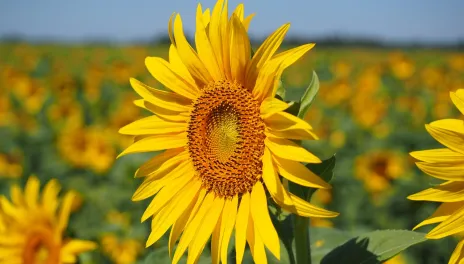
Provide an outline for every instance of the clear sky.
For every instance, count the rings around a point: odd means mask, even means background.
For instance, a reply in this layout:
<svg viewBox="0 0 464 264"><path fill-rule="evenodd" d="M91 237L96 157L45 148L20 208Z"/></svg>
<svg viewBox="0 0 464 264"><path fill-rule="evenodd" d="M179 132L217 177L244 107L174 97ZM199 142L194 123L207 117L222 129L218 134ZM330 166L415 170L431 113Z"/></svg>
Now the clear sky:
<svg viewBox="0 0 464 264"><path fill-rule="evenodd" d="M290 35L302 35L309 38L314 37L339 35L356 37L361 36L375 37L381 40L395 41L450 42L464 40L464 0L310 0L245 0L241 1L229 0L229 7L234 8L239 2L245 2L245 14L257 13L250 27L250 34L261 37L271 32L285 22L291 22ZM178 12L182 15L186 32L192 33L194 29L194 16L198 1L186 0L60 0L0 0L0 36L13 34L38 39L51 37L56 40L71 41L82 41L89 38L96 39L107 39L115 41L128 41L140 39L149 39L155 35L166 34L168 18L172 12ZM203 7L213 7L215 0L202 0Z"/></svg>

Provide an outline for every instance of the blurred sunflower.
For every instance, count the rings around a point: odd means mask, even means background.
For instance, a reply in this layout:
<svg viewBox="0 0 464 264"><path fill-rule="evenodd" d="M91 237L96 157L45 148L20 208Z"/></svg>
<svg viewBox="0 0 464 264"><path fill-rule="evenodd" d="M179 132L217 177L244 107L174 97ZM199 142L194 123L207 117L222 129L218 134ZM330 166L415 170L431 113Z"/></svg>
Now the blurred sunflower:
<svg viewBox="0 0 464 264"><path fill-rule="evenodd" d="M22 163L23 159L23 155L18 151L14 151L10 153L0 153L0 178L18 178L22 176L23 171L23 167Z"/></svg>
<svg viewBox="0 0 464 264"><path fill-rule="evenodd" d="M425 225L440 223L427 234L427 239L438 239L459 233L464 231L464 178L462 166L464 159L464 121L456 119L445 119L433 122L426 126L427 131L439 142L447 148L411 152L411 156L420 161L416 163L419 169L433 177L447 181L441 184L412 195L408 196L408 199L413 200L438 202L442 203L434 213L428 218L413 228L416 229ZM451 264L464 262L464 239L461 239L448 262ZM464 115L464 89L450 93L451 99L460 112Z"/></svg>
<svg viewBox="0 0 464 264"><path fill-rule="evenodd" d="M12 204L2 195L0 199L0 263L6 263L10 264L17 263L45 263L50 264L73 263L77 262L77 255L83 252L95 249L97 245L90 241L86 241L62 237L65 231L67 226L74 194L71 192L66 193L61 203L61 209L57 211L59 203L58 196L60 187L56 180L51 180L45 185L41 199L39 199L39 194L40 184L38 179L32 176L28 180L24 192L15 184L11 189Z"/></svg>
<svg viewBox="0 0 464 264"><path fill-rule="evenodd" d="M105 234L101 239L102 251L116 264L131 264L136 262L138 256L143 249L143 244L139 241L135 239L119 239L116 235L112 234Z"/></svg>
<svg viewBox="0 0 464 264"><path fill-rule="evenodd" d="M395 153L388 151L376 151L364 154L356 158L355 163L355 172L356 178L362 180L367 191L374 194L381 192L389 188L391 181L404 174L406 164L404 162L402 157Z"/></svg>
<svg viewBox="0 0 464 264"><path fill-rule="evenodd" d="M307 44L275 55L289 27L288 23L282 26L266 39L252 57L247 29L253 15L244 18L244 5L240 4L229 19L227 2L219 0L211 13L198 5L196 17L196 52L186 40L180 15L175 13L169 21L169 33L172 43L169 52L169 62L157 57L149 57L144 61L150 73L162 84L171 90L167 92L149 87L135 79L131 79L132 87L142 98L135 103L155 114L121 128L121 134L136 135L134 143L123 151L120 155L168 149L141 166L136 173L136 177L147 176L132 198L135 202L156 195L142 217L143 221L153 216L152 230L146 245L152 245L172 226L169 242L170 254L176 241L183 232L172 261L176 264L188 247L188 263L195 263L212 233L212 263L226 262L229 241L235 226L236 263L241 263L247 240L254 260L259 263L266 262L265 245L278 260L280 256L279 238L269 216L265 187L275 202L285 209L306 217L334 217L339 214L316 207L288 192L279 179L278 174L296 183L313 188L331 188L328 184L299 162L319 163L320 159L288 139L315 139L312 128L304 121L283 111L289 106L274 97L282 72L312 48L315 44Z"/></svg>

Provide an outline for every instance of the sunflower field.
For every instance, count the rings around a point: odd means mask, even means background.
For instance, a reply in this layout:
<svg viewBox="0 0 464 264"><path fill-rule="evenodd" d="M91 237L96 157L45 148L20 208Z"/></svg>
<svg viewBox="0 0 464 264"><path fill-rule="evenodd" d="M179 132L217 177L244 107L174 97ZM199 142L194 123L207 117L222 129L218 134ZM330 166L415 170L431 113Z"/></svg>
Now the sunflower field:
<svg viewBox="0 0 464 264"><path fill-rule="evenodd" d="M27 220L33 213L47 217L47 209L67 211L69 219L61 215L52 221L64 222L63 236L78 242L63 240L68 246L62 258L83 264L114 263L171 263L168 232L152 245L145 247L151 228L151 221L140 221L151 200L132 201L133 194L144 180L133 176L139 167L154 156L153 152L116 157L134 142L134 138L117 132L123 127L152 113L133 105L140 97L132 89L129 79L134 78L152 87L166 91L165 87L150 75L144 64L145 58L154 56L168 59L169 45L123 46L5 43L0 45L0 168L0 210L17 217L13 222L35 225ZM464 229L443 239L405 238L400 233L387 241L378 241L376 230L402 230L406 233L433 214L439 203L408 200L408 196L441 183L418 169L410 152L443 147L427 131L424 125L437 120L463 117L450 98L450 93L464 88L464 52L430 49L347 48L327 48L316 43L315 47L283 73L278 94L283 101L298 101L316 77L319 81L319 91L303 119L311 125L319 140L302 141L302 146L328 164L329 171L314 167L315 174L329 174L331 189L319 189L312 194L310 203L341 214L334 218L310 218L310 239L313 263L447 263L458 242L462 239ZM280 261L267 252L268 263L296 263L284 249L292 249L293 230L286 225L294 217L279 208L269 207L281 241ZM22 238L1 233L13 229L13 223L0 213L0 263L8 263L8 250L1 246ZM209 241L198 260L199 263L212 263ZM388 242L402 249L388 253L376 251ZM227 252L230 263L235 263L235 242L232 238ZM417 234L425 234L434 227L427 224L416 229ZM254 263L248 245L242 263ZM41 240L28 248L40 249L51 243ZM20 206L35 208L33 212L24 211ZM294 48L284 44L278 51ZM47 260L53 250L48 247ZM66 193L72 193L72 198L67 199ZM358 257L367 261L357 262Z"/></svg>

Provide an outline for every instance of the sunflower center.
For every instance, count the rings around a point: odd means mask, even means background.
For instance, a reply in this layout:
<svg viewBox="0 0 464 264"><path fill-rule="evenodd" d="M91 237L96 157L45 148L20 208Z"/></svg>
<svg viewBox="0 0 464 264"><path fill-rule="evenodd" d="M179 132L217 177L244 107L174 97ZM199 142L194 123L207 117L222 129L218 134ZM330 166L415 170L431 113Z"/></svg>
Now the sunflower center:
<svg viewBox="0 0 464 264"><path fill-rule="evenodd" d="M51 231L44 228L38 228L30 233L27 239L23 253L23 259L24 263L39 264L56 264L60 263L60 245L53 240L54 236Z"/></svg>
<svg viewBox="0 0 464 264"><path fill-rule="evenodd" d="M205 87L201 96L194 102L188 129L188 149L196 171L203 183L203 187L221 197L231 197L249 192L262 175L262 163L261 158L264 152L265 126L260 116L259 104L244 87L234 82L226 81L220 81L210 84Z"/></svg>

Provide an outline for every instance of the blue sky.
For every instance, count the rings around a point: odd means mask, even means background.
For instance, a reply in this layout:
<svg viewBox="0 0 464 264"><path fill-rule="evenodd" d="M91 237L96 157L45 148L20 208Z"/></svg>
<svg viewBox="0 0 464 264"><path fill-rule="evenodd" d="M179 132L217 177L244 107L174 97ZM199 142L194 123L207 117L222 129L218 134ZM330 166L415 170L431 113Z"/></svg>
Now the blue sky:
<svg viewBox="0 0 464 264"><path fill-rule="evenodd" d="M290 35L302 35L309 38L314 37L339 35L348 36L367 36L389 41L452 42L464 39L464 0L338 0L321 1L307 0L267 0L230 0L229 8L234 7L242 1L245 5L245 13L257 13L251 25L250 34L260 37L267 35L283 23L291 22ZM192 33L194 29L194 16L198 1L186 0L169 0L165 1L149 0L80 0L76 1L56 0L0 0L0 36L8 34L17 34L35 39L51 37L56 40L67 41L82 41L89 38L96 39L107 39L115 41L130 41L136 39L148 39L156 35L166 33L168 18L172 12L180 12L183 18L186 32ZM201 0L203 7L213 7L215 0Z"/></svg>

